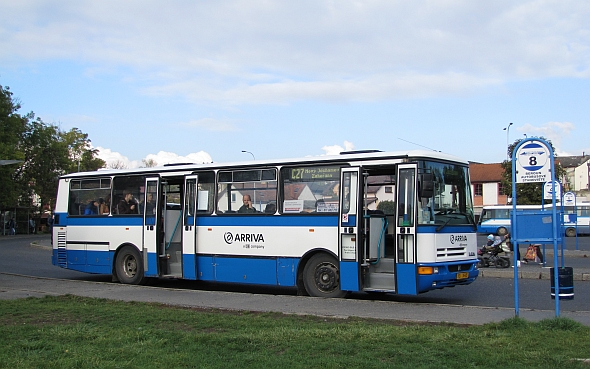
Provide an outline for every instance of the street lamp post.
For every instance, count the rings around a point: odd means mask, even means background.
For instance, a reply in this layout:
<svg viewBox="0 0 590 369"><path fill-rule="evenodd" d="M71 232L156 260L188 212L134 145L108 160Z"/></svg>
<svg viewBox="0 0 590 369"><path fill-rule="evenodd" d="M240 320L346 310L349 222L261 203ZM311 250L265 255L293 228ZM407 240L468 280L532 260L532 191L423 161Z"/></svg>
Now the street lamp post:
<svg viewBox="0 0 590 369"><path fill-rule="evenodd" d="M252 155L253 159L256 160L254 154L252 152L244 150L240 151L243 153L250 153L248 154Z"/></svg>
<svg viewBox="0 0 590 369"><path fill-rule="evenodd" d="M507 156L507 160L509 160L508 148L509 146L509 132L510 126L514 125L513 124L511 121L508 126L502 129L506 131L507 131L507 153L506 151Z"/></svg>

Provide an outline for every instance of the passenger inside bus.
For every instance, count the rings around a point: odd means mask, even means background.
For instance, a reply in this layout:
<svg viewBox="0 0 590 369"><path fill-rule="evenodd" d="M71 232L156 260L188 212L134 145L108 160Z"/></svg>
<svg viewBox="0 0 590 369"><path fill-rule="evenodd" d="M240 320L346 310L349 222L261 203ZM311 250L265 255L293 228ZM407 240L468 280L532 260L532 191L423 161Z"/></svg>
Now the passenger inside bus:
<svg viewBox="0 0 590 369"><path fill-rule="evenodd" d="M105 205L104 210L105 208L105 213L102 214L108 214L110 213L111 203L111 196L109 193L105 198Z"/></svg>
<svg viewBox="0 0 590 369"><path fill-rule="evenodd" d="M243 196L243 205L239 208L238 213L257 213L257 210L253 207L250 195L247 194Z"/></svg>
<svg viewBox="0 0 590 369"><path fill-rule="evenodd" d="M98 206L99 214L101 215L105 215L109 213L109 207L108 205L103 198L99 198L98 202Z"/></svg>
<svg viewBox="0 0 590 369"><path fill-rule="evenodd" d="M129 191L125 191L125 196L118 204L118 213L121 214L137 214L137 204L133 198L133 194Z"/></svg>
<svg viewBox="0 0 590 369"><path fill-rule="evenodd" d="M98 202L93 200L88 200L88 202L84 211L84 215L97 215L98 213Z"/></svg>
<svg viewBox="0 0 590 369"><path fill-rule="evenodd" d="M276 213L276 204L274 203L268 203L265 208L264 212L267 214L272 214Z"/></svg>

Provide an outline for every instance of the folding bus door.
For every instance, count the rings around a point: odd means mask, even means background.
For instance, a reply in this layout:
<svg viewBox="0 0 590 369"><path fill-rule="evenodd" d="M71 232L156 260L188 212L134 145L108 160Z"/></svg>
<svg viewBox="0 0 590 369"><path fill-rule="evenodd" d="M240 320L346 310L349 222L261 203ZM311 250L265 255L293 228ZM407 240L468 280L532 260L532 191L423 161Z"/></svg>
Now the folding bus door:
<svg viewBox="0 0 590 369"><path fill-rule="evenodd" d="M158 267L158 241L161 230L159 229L160 225L157 221L160 198L159 187L159 178L155 177L153 178L146 178L145 183L145 190L143 202L143 248L144 268L146 276L155 277L159 276Z"/></svg>
<svg viewBox="0 0 590 369"><path fill-rule="evenodd" d="M402 294L417 294L417 289L416 238L416 225L417 221L416 206L417 180L416 182L417 170L417 164L399 164L397 171L397 203L395 220L396 250L396 267L397 293Z"/></svg>
<svg viewBox="0 0 590 369"><path fill-rule="evenodd" d="M196 224L197 202L198 186L198 175L190 175L185 177L184 206L183 218L182 239L183 278L188 279L196 279L197 272L196 253L196 233L197 229Z"/></svg>
<svg viewBox="0 0 590 369"><path fill-rule="evenodd" d="M358 235L360 218L359 213L359 190L360 168L356 167L341 169L341 182L339 212L339 236L340 284L342 290L353 291L358 291L360 288L359 275L360 277L359 254L359 239Z"/></svg>

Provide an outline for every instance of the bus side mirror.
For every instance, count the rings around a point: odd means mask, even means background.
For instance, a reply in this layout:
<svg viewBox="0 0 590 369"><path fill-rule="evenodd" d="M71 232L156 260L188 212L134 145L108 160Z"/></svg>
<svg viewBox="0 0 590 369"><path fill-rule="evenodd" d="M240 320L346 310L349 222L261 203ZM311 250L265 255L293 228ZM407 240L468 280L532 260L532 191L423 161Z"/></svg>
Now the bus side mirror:
<svg viewBox="0 0 590 369"><path fill-rule="evenodd" d="M419 197L422 198L429 198L433 196L434 194L434 178L433 174L429 173L425 173L420 175L419 190Z"/></svg>

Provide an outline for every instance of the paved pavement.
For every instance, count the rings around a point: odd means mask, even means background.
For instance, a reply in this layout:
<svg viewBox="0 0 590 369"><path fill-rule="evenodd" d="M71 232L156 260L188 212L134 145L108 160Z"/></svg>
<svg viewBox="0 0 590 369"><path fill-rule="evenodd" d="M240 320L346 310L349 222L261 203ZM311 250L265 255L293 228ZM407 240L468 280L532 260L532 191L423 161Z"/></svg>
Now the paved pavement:
<svg viewBox="0 0 590 369"><path fill-rule="evenodd" d="M458 305L384 301L345 299L329 299L279 295L179 289L72 280L33 277L7 273L0 273L0 300L29 297L70 294L87 297L112 299L123 301L156 302L188 307L267 312L312 315L341 318L355 317L394 320L413 322L445 322L459 324L479 325L508 319L515 316L515 310L511 308L485 307ZM524 309L520 308L518 316L531 322L555 317L555 310ZM590 326L590 311L561 311L560 315ZM485 279L497 273L496 277L513 277L514 269L504 270L489 269L482 272ZM543 277L544 273L539 266L530 268L538 268L536 272L530 272L523 267L521 278ZM41 239L31 245L34 247L49 247ZM577 272L582 277L590 272Z"/></svg>
<svg viewBox="0 0 590 369"><path fill-rule="evenodd" d="M573 277L574 281L590 281L590 252L577 250L564 250L564 260L566 260L566 266L571 266L573 269ZM553 263L554 254L552 250L546 249L545 256L547 266L544 267L541 263L521 263L517 271L519 278L534 279L550 279L550 270ZM514 268L499 268L489 267L480 269L480 277L484 278L488 277L501 278L514 278Z"/></svg>
<svg viewBox="0 0 590 369"><path fill-rule="evenodd" d="M566 264L569 266L573 264L573 275L574 281L590 281L590 252L582 250L564 250L564 254L565 260L574 260L574 262ZM547 249L545 255L549 267L545 267L538 263L521 263L521 267L517 271L519 278L534 279L550 279L550 268L553 262L553 250ZM485 278L489 277L496 278L514 278L514 268L501 268L489 267L480 269L480 277ZM37 247L51 249L52 247L48 238L41 238L30 245L33 247Z"/></svg>

